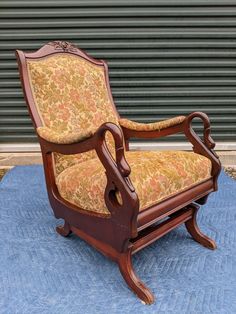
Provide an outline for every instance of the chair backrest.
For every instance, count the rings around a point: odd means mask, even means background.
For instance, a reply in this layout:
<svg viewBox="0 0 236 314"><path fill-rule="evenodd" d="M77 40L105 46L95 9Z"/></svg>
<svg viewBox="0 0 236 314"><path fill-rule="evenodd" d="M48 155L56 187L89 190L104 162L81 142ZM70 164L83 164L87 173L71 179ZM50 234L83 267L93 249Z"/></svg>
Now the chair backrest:
<svg viewBox="0 0 236 314"><path fill-rule="evenodd" d="M26 101L28 105L35 128L44 125L58 132L72 132L86 128L89 128L95 131L103 122L112 122L118 124L119 115L114 105L110 88L108 74L108 69L106 63L102 60L95 60L68 42L55 41L47 44L37 51L33 53L27 53L17 50L16 53L18 59L20 74ZM61 172L66 166L94 157L95 151L74 156L65 156L59 155L55 156L57 174Z"/></svg>

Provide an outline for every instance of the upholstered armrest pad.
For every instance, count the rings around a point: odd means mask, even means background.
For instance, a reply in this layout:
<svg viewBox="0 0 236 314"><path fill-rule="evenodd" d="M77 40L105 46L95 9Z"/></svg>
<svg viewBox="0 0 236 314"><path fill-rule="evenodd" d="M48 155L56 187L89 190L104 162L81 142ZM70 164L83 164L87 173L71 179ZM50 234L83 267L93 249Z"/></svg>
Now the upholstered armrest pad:
<svg viewBox="0 0 236 314"><path fill-rule="evenodd" d="M60 144L70 144L74 143L79 142L90 137L95 133L88 129L84 130L80 130L76 132L60 132L60 133L54 130L44 126L42 127L38 127L36 132L40 135L39 136L48 141L53 143Z"/></svg>
<svg viewBox="0 0 236 314"><path fill-rule="evenodd" d="M153 123L140 123L126 119L120 119L119 122L122 127L132 130L141 131L159 131L166 128L176 125L180 124L185 120L185 116L177 116L177 117Z"/></svg>

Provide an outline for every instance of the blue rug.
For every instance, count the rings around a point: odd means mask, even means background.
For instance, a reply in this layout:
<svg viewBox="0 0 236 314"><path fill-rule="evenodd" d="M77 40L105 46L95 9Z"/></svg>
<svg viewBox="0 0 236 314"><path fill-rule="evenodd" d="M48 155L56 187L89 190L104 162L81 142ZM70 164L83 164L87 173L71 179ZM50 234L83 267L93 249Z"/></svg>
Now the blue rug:
<svg viewBox="0 0 236 314"><path fill-rule="evenodd" d="M54 218L47 197L42 166L23 166L15 168L6 174L0 186L0 314L35 314L73 314L152 313L158 314L175 313L181 314L198 313L230 314L236 312L236 182L224 174L220 177L219 192L211 195L208 204L199 211L199 224L204 232L216 240L219 249L211 251L193 241L182 226L135 255L133 259L135 269L140 277L156 295L156 303L150 306L143 305L127 287L120 274L117 265L106 258L77 237L73 235L68 238L60 237L55 231L55 226L61 222Z"/></svg>

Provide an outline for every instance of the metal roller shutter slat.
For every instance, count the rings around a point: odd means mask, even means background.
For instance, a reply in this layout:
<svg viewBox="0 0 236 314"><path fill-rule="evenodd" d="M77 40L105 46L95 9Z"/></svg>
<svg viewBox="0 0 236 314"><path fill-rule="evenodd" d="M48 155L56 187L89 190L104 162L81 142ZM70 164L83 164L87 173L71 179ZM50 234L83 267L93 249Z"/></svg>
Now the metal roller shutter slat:
<svg viewBox="0 0 236 314"><path fill-rule="evenodd" d="M0 142L37 142L27 110L20 85L14 52L16 48L24 50L36 50L48 41L55 40L67 40L71 41L95 57L106 59L109 65L112 90L118 109L122 116L142 122L152 122L177 115L199 110L208 112L213 126L213 135L216 140L233 141L236 137L236 10L236 2L232 0L147 0L121 1L103 0L72 0L66 1L62 0L11 1L0 1L0 60L1 64L0 81ZM169 139L179 141L184 140L183 136L177 135ZM196 129L201 131L201 124L196 123Z"/></svg>

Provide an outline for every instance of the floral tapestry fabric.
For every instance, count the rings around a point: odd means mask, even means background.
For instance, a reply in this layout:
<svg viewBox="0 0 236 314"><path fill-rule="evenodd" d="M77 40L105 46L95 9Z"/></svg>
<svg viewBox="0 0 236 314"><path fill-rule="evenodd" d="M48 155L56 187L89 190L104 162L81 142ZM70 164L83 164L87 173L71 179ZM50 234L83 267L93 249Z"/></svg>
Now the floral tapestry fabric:
<svg viewBox="0 0 236 314"><path fill-rule="evenodd" d="M27 60L27 67L34 99L43 125L37 129L39 135L49 141L60 144L68 144L88 138L105 122L111 122L131 129L143 131L159 130L182 123L186 117L182 116L167 120L149 124L142 124L124 119L118 119L107 89L104 68L94 64L80 57L67 53L60 53L37 60ZM175 151L151 152L125 152L127 160L131 168L130 177L140 200L140 211L194 185L211 177L211 162L206 158L195 153ZM97 156L95 149L85 153L70 155L64 155L54 152L54 163L55 179L60 195L69 202L85 210L98 213L107 216L111 215L104 202L104 193L107 181L104 168ZM114 142L111 134L106 134L106 141L109 149L114 157ZM117 191L117 199L121 196Z"/></svg>
<svg viewBox="0 0 236 314"><path fill-rule="evenodd" d="M37 133L44 139L50 142L58 144L70 144L74 143L79 142L92 136L93 134L92 130L87 129L81 130L77 132L73 132L67 133L69 132L63 132L59 133L47 127L38 127L37 129Z"/></svg>
<svg viewBox="0 0 236 314"><path fill-rule="evenodd" d="M54 171L56 176L58 176L61 172L69 167L73 166L80 163L81 162L91 159L94 159L94 156L97 155L95 150L92 150L85 153L69 155L66 155L58 153L54 153ZM98 159L98 157L96 157L97 161L100 162Z"/></svg>
<svg viewBox="0 0 236 314"><path fill-rule="evenodd" d="M152 151L134 151L124 153L131 168L131 172L130 177L140 201L140 211L171 196L195 185L211 177L211 161L205 157L192 152L174 151L150 152ZM60 194L63 198L79 207L89 211L97 212L106 216L109 212L105 204L104 197L104 193L107 181L104 168L100 162L95 158L68 168L60 173L56 179L56 183Z"/></svg>
<svg viewBox="0 0 236 314"><path fill-rule="evenodd" d="M119 122L121 126L126 128L129 129L139 131L159 131L166 128L176 125L180 124L181 123L185 120L185 116L178 116L176 117L158 122L153 123L149 123L145 124L146 123L140 123L126 119L120 119Z"/></svg>
<svg viewBox="0 0 236 314"><path fill-rule="evenodd" d="M61 53L38 60L27 60L27 67L30 79L30 82L35 102L43 123L43 126L47 127L55 133L62 134L76 134L85 130L89 130L93 133L105 122L112 122L118 124L117 116L110 99L106 84L105 74L103 66L96 65L80 57L67 53ZM56 174L65 169L64 166L71 165L84 160L97 157L94 151L84 153L77 156L59 156L59 158L55 155L55 164Z"/></svg>

